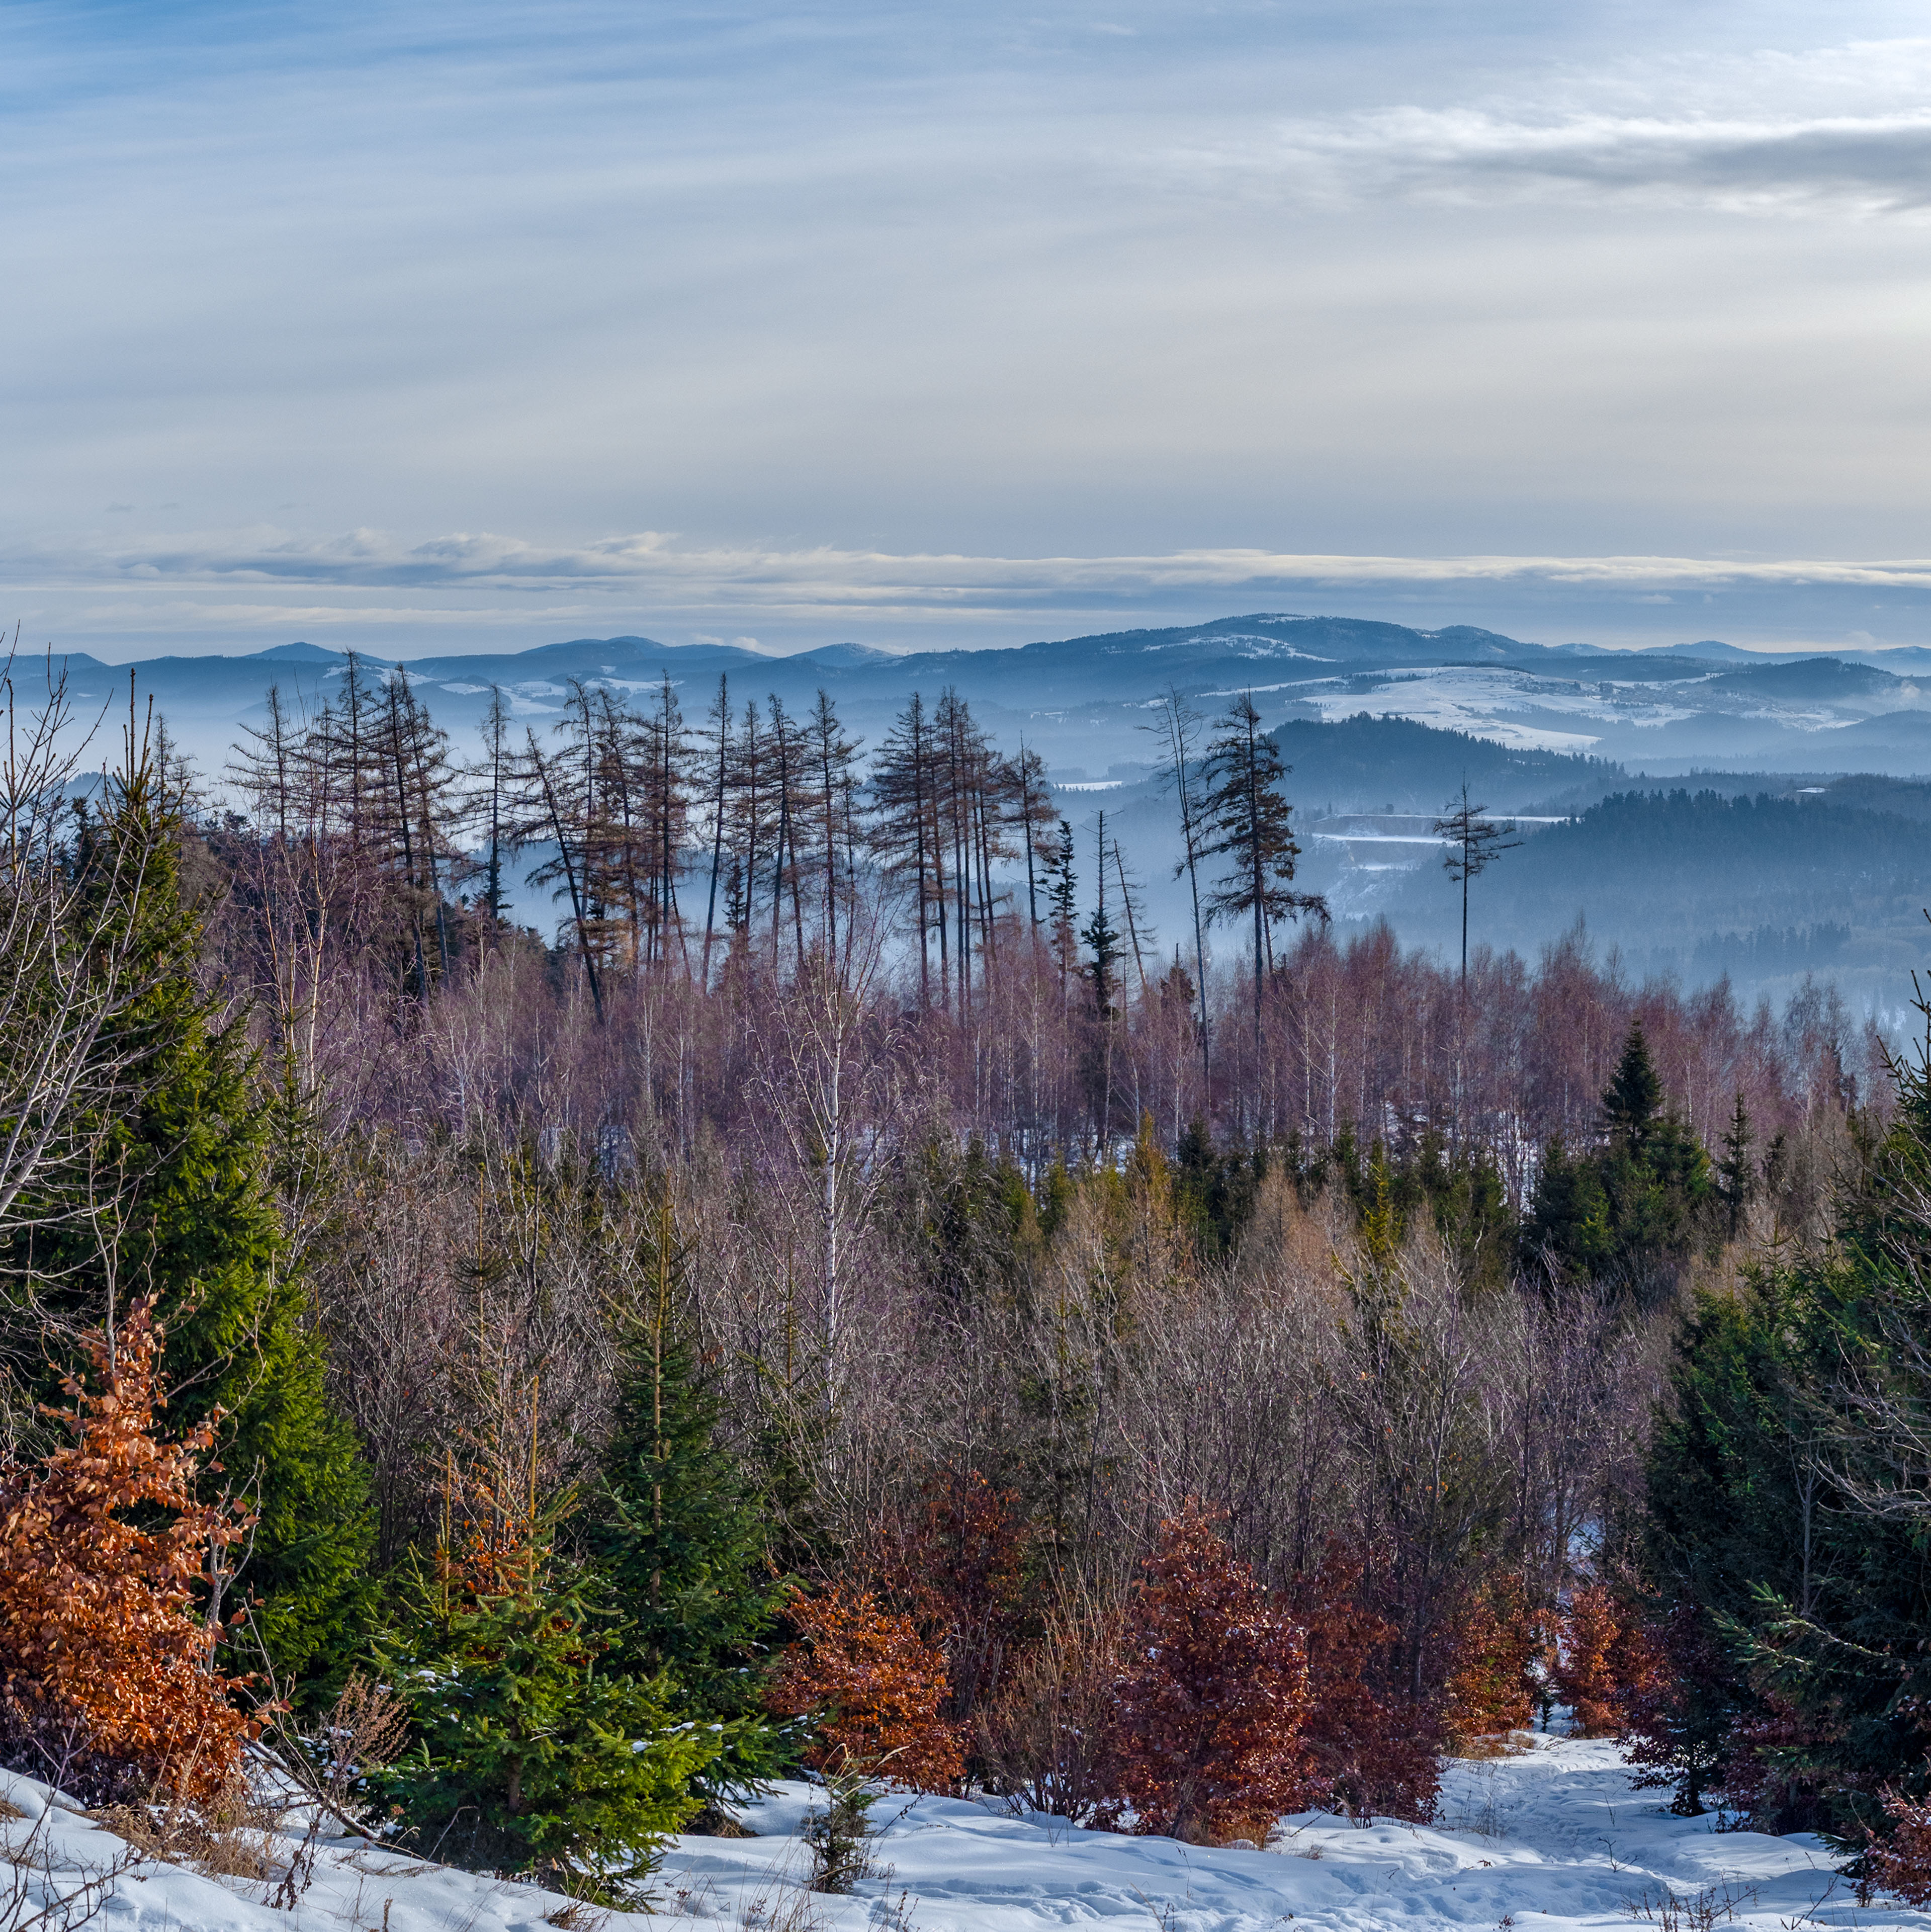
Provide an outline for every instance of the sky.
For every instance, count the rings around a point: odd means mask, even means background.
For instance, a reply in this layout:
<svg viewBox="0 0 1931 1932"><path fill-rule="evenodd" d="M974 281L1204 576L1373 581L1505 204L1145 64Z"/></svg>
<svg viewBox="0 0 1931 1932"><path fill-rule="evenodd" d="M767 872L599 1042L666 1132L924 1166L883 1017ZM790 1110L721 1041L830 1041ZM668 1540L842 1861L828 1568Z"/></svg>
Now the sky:
<svg viewBox="0 0 1931 1932"><path fill-rule="evenodd" d="M124 658L312 642L412 656L624 634L790 650L849 638L890 650L1000 644L1268 610L1477 625L1543 642L1729 642L1806 650L1931 642L1931 34L1921 6L1629 0L1105 0L1067 6L671 4L421 6L0 4L0 609L23 642Z"/></svg>

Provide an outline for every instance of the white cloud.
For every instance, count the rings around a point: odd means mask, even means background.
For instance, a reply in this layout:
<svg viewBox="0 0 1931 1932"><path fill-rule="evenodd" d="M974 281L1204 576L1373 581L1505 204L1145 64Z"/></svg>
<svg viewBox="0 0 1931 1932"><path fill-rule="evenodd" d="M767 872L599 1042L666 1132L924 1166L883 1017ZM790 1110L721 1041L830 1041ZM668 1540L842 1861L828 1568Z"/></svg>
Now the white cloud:
<svg viewBox="0 0 1931 1932"><path fill-rule="evenodd" d="M1284 122L1267 136L1175 152L1168 160L1176 174L1206 184L1268 182L1315 197L1465 201L1531 197L1633 197L1739 211L1844 207L1875 213L1919 212L1931 202L1931 40L1913 39L1700 63L1655 58L1580 77L1553 70L1526 100L1519 86L1507 98L1447 105L1407 105Z"/></svg>
<svg viewBox="0 0 1931 1932"><path fill-rule="evenodd" d="M103 542L0 554L11 576L45 588L119 586L154 592L165 586L439 593L617 592L669 608L878 616L931 610L953 615L1054 604L1069 597L1162 598L1297 588L1344 592L1363 587L1537 586L1627 596L1642 604L1668 604L1673 592L1747 587L1931 592L1931 559L1732 559L1662 556L1415 556L1301 554L1248 548L1196 548L1156 554L1029 556L903 554L862 549L695 547L652 530L559 547L490 532L460 532L414 543L365 528L328 537L274 530L209 532L125 546ZM254 622L271 611L285 621L475 622L475 611L403 605L171 602L151 598L139 611ZM581 602L505 608L504 617L518 624L596 620L603 607Z"/></svg>

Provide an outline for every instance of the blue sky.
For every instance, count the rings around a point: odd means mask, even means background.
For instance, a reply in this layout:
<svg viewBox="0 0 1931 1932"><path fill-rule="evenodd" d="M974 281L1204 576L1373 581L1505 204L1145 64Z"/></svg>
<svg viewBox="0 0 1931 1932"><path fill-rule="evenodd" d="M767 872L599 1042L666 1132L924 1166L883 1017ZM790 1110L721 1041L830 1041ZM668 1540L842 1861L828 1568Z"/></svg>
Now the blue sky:
<svg viewBox="0 0 1931 1932"><path fill-rule="evenodd" d="M1931 41L1921 10L1897 4L1003 4L961 6L0 7L7 298L0 308L0 604L28 639L109 656L253 649L292 638L412 655L626 632L796 647L847 637L895 648L997 642L1251 610L1339 610L1620 644L1703 638L1802 646L1930 642Z"/></svg>

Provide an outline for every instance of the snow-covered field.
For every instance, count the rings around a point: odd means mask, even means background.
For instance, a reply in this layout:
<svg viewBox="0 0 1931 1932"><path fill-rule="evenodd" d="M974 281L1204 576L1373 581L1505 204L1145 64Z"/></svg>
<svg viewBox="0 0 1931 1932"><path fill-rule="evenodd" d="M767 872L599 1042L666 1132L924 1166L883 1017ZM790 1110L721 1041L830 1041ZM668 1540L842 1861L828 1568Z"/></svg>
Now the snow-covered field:
<svg viewBox="0 0 1931 1932"><path fill-rule="evenodd" d="M1501 1932L1807 1932L1814 1928L1931 1928L1931 1916L1879 1904L1859 1908L1819 1840L1713 1831L1711 1821L1672 1819L1653 1793L1633 1793L1612 1745L1540 1737L1523 1756L1450 1768L1438 1824L1353 1826L1319 1815L1288 1820L1267 1850L1213 1850L1072 1829L1051 1819L1012 1816L998 1805L928 1798L880 1802L875 1874L850 1898L815 1897L796 1888L807 1860L796 1833L813 1796L804 1784L786 1785L748 1814L755 1838L679 1840L655 1882L657 1916L592 1912L534 1888L476 1878L336 1838L320 1840L312 1884L291 1910L266 1903L267 1886L149 1862L121 1874L94 1924L189 1932L540 1932L544 1927L690 1927L692 1932L1027 1931L1088 1924L1164 1932L1372 1932L1501 1928ZM31 1838L69 1886L125 1848L84 1819L59 1808L44 1822L45 1789L10 1778L0 1783L22 1816L3 1827L15 1855ZM31 1924L36 1905L7 1909L0 1866L0 1932Z"/></svg>

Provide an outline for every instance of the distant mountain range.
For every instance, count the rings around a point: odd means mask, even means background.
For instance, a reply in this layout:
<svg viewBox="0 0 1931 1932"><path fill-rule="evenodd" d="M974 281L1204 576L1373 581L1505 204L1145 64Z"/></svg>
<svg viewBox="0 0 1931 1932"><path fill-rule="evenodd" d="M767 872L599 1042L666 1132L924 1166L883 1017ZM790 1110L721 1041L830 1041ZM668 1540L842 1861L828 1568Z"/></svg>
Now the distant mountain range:
<svg viewBox="0 0 1931 1932"><path fill-rule="evenodd" d="M1239 691L1252 691L1268 723L1330 723L1360 715L1403 718L1510 748L1606 758L1656 776L1739 762L1757 771L1931 771L1931 652L1919 648L1794 659L1711 640L1624 653L1575 644L1543 646L1468 626L1426 631L1347 618L1274 614L1225 618L1192 626L1113 633L1001 649L898 655L844 643L780 658L727 645L667 645L642 637L572 639L513 654L460 653L409 659L403 667L437 718L459 740L471 740L494 686L520 721L541 732L559 716L572 680L639 694L671 678L688 718L700 718L727 677L734 708L775 694L793 709L808 705L821 686L834 696L848 727L876 743L912 692L957 688L1003 745L1032 744L1067 782L1131 781L1155 761L1149 713L1171 685L1211 716ZM76 697L115 703L131 670L137 690L154 700L179 741L212 773L243 725L258 723L271 683L291 704L312 707L324 701L343 663L341 654L298 641L243 658L167 657L117 668L78 653L64 660Z"/></svg>
<svg viewBox="0 0 1931 1932"><path fill-rule="evenodd" d="M514 654L457 654L409 660L410 681L463 752L472 751L492 688L540 739L559 720L574 680L647 699L667 676L691 722L700 723L726 677L734 712L775 695L796 712L829 692L847 728L875 746L912 693L958 690L997 743L1042 752L1078 834L1084 880L1100 812L1145 890L1145 934L1164 957L1189 928L1176 812L1147 724L1170 686L1210 718L1250 690L1289 762L1304 883L1329 895L1342 933L1386 917L1406 943L1452 946L1459 910L1428 826L1465 779L1477 802L1521 817L1528 842L1478 884L1477 936L1532 952L1584 919L1598 944L1619 945L1630 966L1783 994L1816 970L1878 1008L1903 998L1931 890L1931 866L1921 865L1931 788L1899 781L1931 770L1931 652L1916 650L1791 658L1710 641L1629 653L1529 644L1469 626L1431 632L1339 618L1270 614L977 651L899 656L844 643L782 658L724 645L668 646L643 637L571 640ZM244 658L171 657L116 669L79 655L64 660L73 694L104 711L110 740L131 678L207 776L217 778L238 736L261 720L271 685L298 710L325 703L344 667L341 654L299 641ZM520 893L518 916L546 926L556 916L544 891Z"/></svg>

